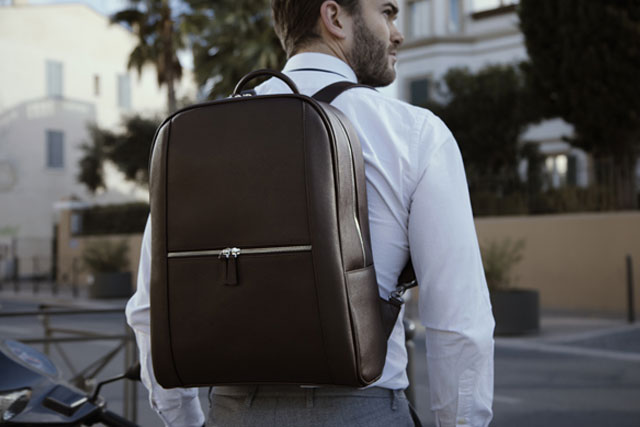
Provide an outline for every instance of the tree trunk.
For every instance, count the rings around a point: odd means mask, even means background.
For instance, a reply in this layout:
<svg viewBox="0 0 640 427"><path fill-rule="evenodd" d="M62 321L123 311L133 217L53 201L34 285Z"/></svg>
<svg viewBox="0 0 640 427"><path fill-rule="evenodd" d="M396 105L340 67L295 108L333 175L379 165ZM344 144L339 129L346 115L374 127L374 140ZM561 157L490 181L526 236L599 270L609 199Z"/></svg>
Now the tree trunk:
<svg viewBox="0 0 640 427"><path fill-rule="evenodd" d="M177 104L174 83L174 79L172 75L174 73L168 73L171 75L171 79L167 81L168 95L168 106L169 114L171 114L177 110Z"/></svg>
<svg viewBox="0 0 640 427"><path fill-rule="evenodd" d="M164 70L165 74L164 79L167 85L168 105L168 113L171 114L177 110L177 105L175 89L175 70L173 46L173 24L171 14L171 9L168 0L163 0L163 44L164 50L163 54L165 63L164 66Z"/></svg>

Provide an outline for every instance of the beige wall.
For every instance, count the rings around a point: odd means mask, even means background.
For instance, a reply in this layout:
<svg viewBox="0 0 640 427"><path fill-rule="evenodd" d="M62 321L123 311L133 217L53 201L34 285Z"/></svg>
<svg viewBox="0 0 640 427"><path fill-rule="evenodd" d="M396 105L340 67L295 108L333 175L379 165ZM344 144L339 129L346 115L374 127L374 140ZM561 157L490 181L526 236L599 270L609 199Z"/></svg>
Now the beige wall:
<svg viewBox="0 0 640 427"><path fill-rule="evenodd" d="M542 308L578 310L624 314L627 306L626 291L626 254L632 255L635 274L635 305L640 311L640 290L637 285L640 272L640 212L621 212L621 213L552 215L520 217L480 218L476 220L477 233L481 243L497 239L510 238L515 239L524 238L526 242L523 261L514 270L519 279L516 287L539 289Z"/></svg>
<svg viewBox="0 0 640 427"><path fill-rule="evenodd" d="M635 305L640 312L640 289L637 285L640 274L640 212L623 213L551 215L515 217L477 218L476 225L479 241L484 244L494 240L525 238L524 260L515 268L516 288L531 288L539 290L542 309L575 310L623 315L626 311L626 255L631 254L634 262L635 276ZM62 211L60 220L58 248L58 281L66 274L70 279L73 257L80 259L85 242L101 237L70 238L70 211ZM141 235L109 236L109 239L128 238L130 243L131 270L135 281L141 241ZM82 275L79 284L86 284L86 275Z"/></svg>
<svg viewBox="0 0 640 427"><path fill-rule="evenodd" d="M82 269L82 252L88 243L105 239L117 241L125 238L129 244L130 271L131 271L134 284L137 276L142 234L115 235L105 236L75 237L71 236L70 230L71 218L71 210L61 211L58 232L58 239L57 246L58 252L57 257L58 261L57 278L58 283L70 284L73 279L73 264L75 259L79 273L76 277L76 283L82 286L88 284L88 273Z"/></svg>

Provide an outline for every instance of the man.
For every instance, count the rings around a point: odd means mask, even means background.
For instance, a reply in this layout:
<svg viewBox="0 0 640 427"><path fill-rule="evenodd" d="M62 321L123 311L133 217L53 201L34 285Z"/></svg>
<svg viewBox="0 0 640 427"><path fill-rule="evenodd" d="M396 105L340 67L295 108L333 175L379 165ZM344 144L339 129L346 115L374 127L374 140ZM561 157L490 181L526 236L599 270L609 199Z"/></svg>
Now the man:
<svg viewBox="0 0 640 427"><path fill-rule="evenodd" d="M411 256L419 284L420 322L425 327L431 406L438 426L468 425L487 426L492 418L493 370L493 319L473 221L464 169L456 142L446 126L430 112L387 97L368 88L354 88L343 93L332 103L352 121L360 137L364 153L373 255L381 295L387 296L394 287L400 271ZM276 31L289 58L283 71L294 81L303 94L311 95L332 82L347 80L377 86L389 85L395 78L396 53L404 38L395 26L398 9L397 0L272 0ZM226 426L293 426L312 425L335 426L412 426L407 400L401 391L409 385L406 370L407 358L403 326L399 319L388 343L387 357L382 378L367 390L326 387L311 389L294 386L226 387L214 388L210 396L211 408L207 425ZM150 225L144 235L137 291L127 306L128 321L135 330L141 356L143 382L150 392L150 401L168 426L201 426L204 420L195 389L164 390L155 383L151 366L149 334ZM290 92L280 80L272 79L257 87L258 94Z"/></svg>

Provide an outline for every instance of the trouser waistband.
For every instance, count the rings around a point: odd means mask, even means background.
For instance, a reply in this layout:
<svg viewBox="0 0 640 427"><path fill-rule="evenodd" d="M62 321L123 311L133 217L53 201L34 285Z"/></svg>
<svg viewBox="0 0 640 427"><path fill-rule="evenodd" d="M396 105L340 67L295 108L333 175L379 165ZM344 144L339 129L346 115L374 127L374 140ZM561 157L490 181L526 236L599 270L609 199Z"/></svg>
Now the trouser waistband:
<svg viewBox="0 0 640 427"><path fill-rule="evenodd" d="M393 397L405 394L402 390L395 390L378 387L360 388L343 387L333 386L309 387L294 385L245 385L241 386L221 386L213 387L212 393L220 395L233 396L241 396L254 395L258 394L262 396L288 397L306 396L311 389L315 396L337 396L372 397Z"/></svg>
<svg viewBox="0 0 640 427"><path fill-rule="evenodd" d="M209 394L210 404L212 403L212 395L244 398L244 403L247 408L251 407L255 399L280 397L293 398L301 398L306 399L306 408L314 408L314 399L326 397L383 399L389 399L392 410L397 410L400 399L406 399L403 390L395 390L377 387L371 387L363 389L344 387L329 386L323 387L304 387L293 385L254 385L250 386L224 386L212 387Z"/></svg>

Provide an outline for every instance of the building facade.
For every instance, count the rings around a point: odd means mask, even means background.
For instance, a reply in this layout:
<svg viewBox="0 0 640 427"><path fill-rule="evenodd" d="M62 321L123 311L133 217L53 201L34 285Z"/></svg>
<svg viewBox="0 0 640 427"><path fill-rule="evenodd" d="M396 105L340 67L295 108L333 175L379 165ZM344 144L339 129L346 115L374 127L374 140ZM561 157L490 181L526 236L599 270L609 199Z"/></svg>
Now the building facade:
<svg viewBox="0 0 640 427"><path fill-rule="evenodd" d="M121 25L111 24L109 18L82 4L30 5L23 1L15 1L8 5L0 6L0 96L0 278L50 275L54 249L52 242L56 217L54 204L73 196L90 201L94 198L77 182L78 162L82 155L81 145L89 141L88 124L94 123L103 128L118 130L123 116L134 113L149 114L166 114L166 89L158 87L155 70L152 66L145 67L141 74L127 69L128 58L137 41L136 36ZM100 196L114 201L141 197L139 189L124 183L112 169L109 176L110 191ZM178 96L196 96L188 70L178 88Z"/></svg>
<svg viewBox="0 0 640 427"><path fill-rule="evenodd" d="M491 64L515 64L528 58L516 11L518 0L403 0L401 4L402 13L398 20L405 36L405 41L399 53L398 78L394 91L399 98L418 105L423 104L437 95L436 84L450 68L463 67L476 71ZM584 187L588 185L590 170L589 158L584 151L570 146L563 138L573 134L573 127L559 118L531 126L521 137L522 141L538 142L540 151L545 157L545 169L549 185L556 188L569 183ZM522 177L526 176L526 162L520 165Z"/></svg>

